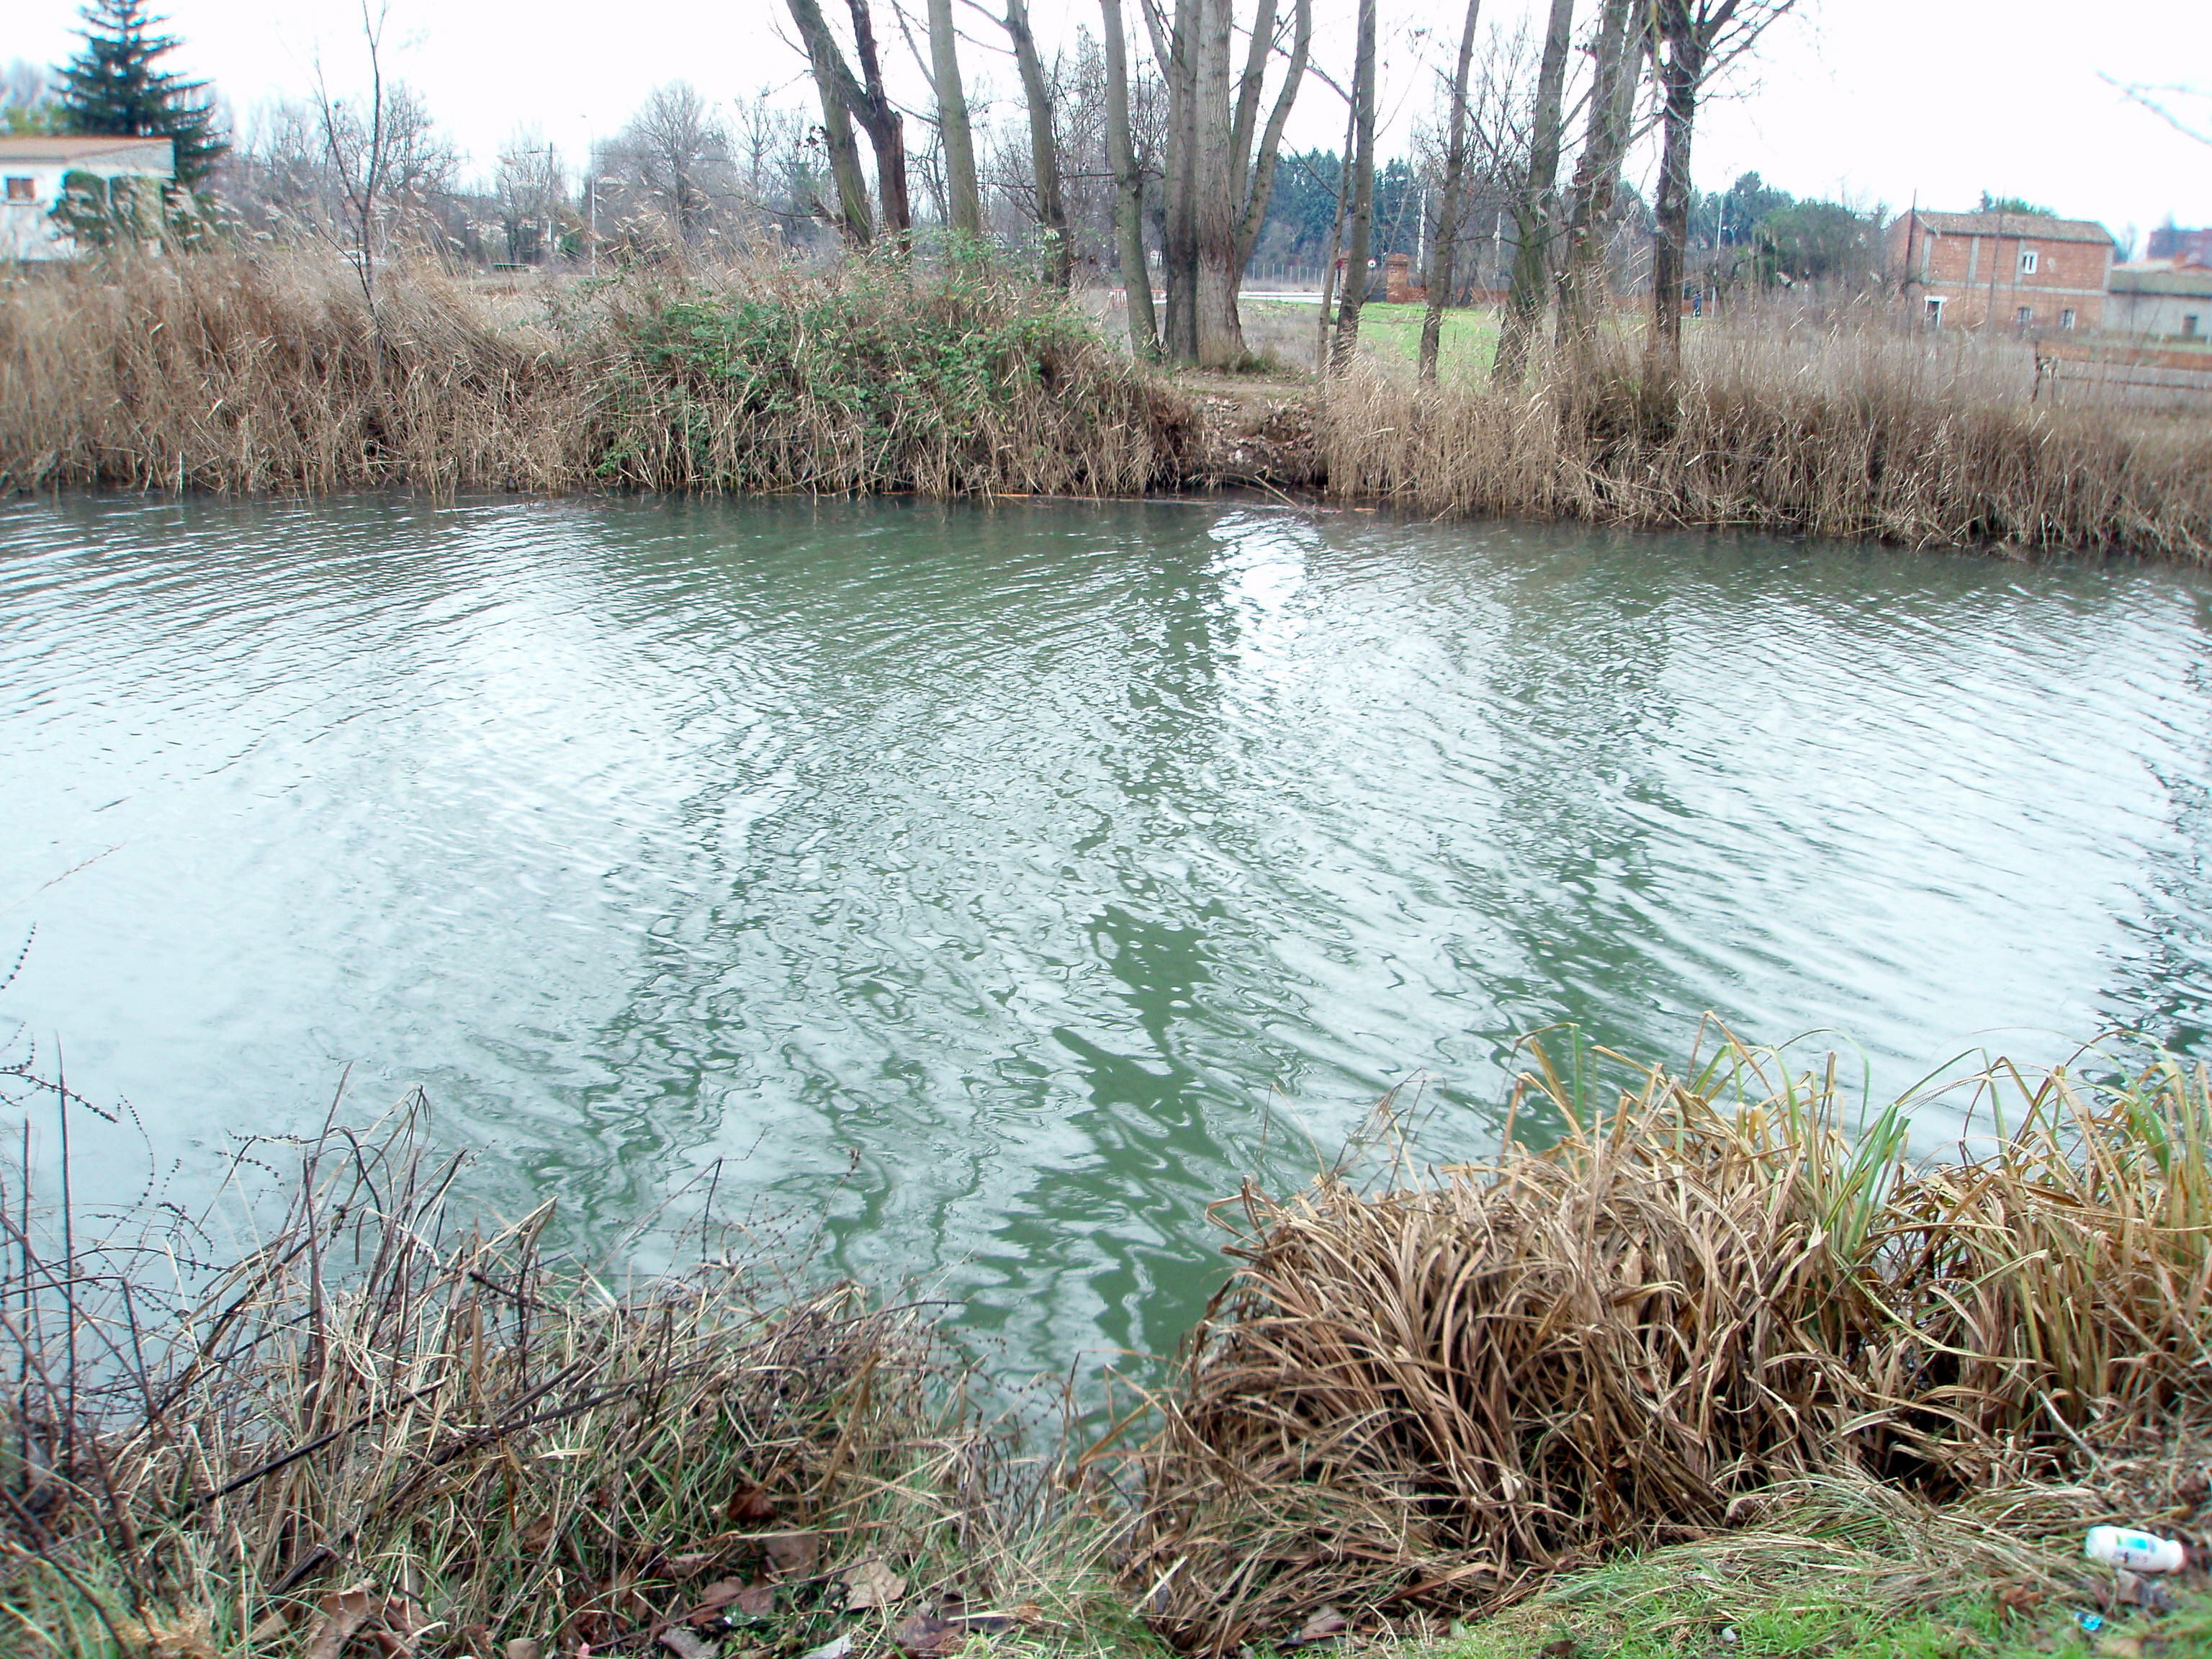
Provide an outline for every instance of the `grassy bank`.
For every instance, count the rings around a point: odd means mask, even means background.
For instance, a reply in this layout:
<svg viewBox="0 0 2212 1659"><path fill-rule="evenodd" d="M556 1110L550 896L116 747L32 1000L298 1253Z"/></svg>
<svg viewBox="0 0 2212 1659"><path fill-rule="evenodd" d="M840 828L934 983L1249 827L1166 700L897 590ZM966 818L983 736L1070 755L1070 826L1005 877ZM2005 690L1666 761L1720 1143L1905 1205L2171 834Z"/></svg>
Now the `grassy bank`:
<svg viewBox="0 0 2212 1659"><path fill-rule="evenodd" d="M11 285L0 298L0 488L93 487L259 495L385 487L562 494L599 490L1123 494L1176 478L1180 404L1170 390L1135 371L1073 312L1031 287L981 271L917 275L894 262L857 260L817 273L767 260L704 276L653 272L513 295L423 266L385 270L373 306L347 267L308 258L216 254L70 269Z"/></svg>
<svg viewBox="0 0 2212 1659"><path fill-rule="evenodd" d="M1994 1070L1959 1085L1995 1134L1967 1161L1909 1159L1901 1109L1846 1134L1832 1079L1729 1044L1711 1062L1599 1085L1601 1056L1528 1072L1515 1121L1564 1124L1555 1146L1424 1170L1389 1121L1337 1170L1287 1198L1243 1195L1231 1279L1178 1362L1113 1430L1060 1439L986 1389L937 1307L888 1305L811 1271L806 1240L695 1240L689 1265L637 1283L547 1255L550 1211L483 1227L459 1206L460 1165L426 1156L420 1118L248 1149L231 1200L195 1215L149 1209L105 1235L27 1203L19 1170L0 1205L7 1393L0 1449L0 1648L25 1653L232 1656L701 1655L1210 1652L1388 1643L1425 1659L1692 1659L1717 1652L2006 1659L2081 1645L2079 1613L2100 1610L2113 1640L2179 1639L2212 1621L2191 1589L2158 1620L2112 1602L2112 1579L2079 1559L2080 1529L2098 1521L2212 1527L2212 1096L2204 1076L2162 1065L2100 1083Z"/></svg>
<svg viewBox="0 0 2212 1659"><path fill-rule="evenodd" d="M2134 553L2195 561L2212 551L2212 416L2034 402L2033 380L2003 349L1859 326L1785 328L1753 321L1695 333L1678 376L1656 369L1631 336L1607 337L1588 356L1547 351L1522 392L1501 394L1477 379L1416 388L1401 375L1371 370L1334 389L1325 408L1320 442L1331 494L1437 516L1508 514L1653 527L1725 527L1938 547L1980 546Z"/></svg>
<svg viewBox="0 0 2212 1659"><path fill-rule="evenodd" d="M1008 276L862 259L814 272L770 261L708 274L652 270L503 294L426 268L385 270L372 307L346 267L304 257L222 253L70 270L11 283L0 297L0 487L299 493L387 486L460 490L1123 495L1242 483L1437 517L1498 515L1650 527L1727 527L1936 546L1986 545L2203 559L2212 548L2212 417L2100 404L2052 406L2011 346L1893 332L1875 318L1820 327L1757 315L1694 330L1679 373L1649 362L1629 329L1582 353L1547 350L1523 390L1495 392L1472 364L1489 346L1486 319L1455 318L1453 372L1440 387L1417 386L1401 360L1413 308L1375 307L1365 367L1327 387L1297 376L1186 386L1134 366L1067 303Z"/></svg>

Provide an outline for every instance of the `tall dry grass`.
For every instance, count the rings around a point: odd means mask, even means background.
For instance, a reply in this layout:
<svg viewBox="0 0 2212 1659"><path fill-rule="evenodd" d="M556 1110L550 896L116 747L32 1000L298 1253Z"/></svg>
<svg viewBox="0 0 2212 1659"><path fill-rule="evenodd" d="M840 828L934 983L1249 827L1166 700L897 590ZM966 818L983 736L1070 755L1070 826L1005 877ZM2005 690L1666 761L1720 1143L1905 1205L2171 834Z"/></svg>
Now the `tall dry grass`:
<svg viewBox="0 0 2212 1659"><path fill-rule="evenodd" d="M1330 493L1432 515L1504 514L1654 527L1725 527L1837 538L1873 538L1914 547L2008 546L2203 559L2212 550L2212 411L2163 412L2119 406L2056 406L2039 392L2033 355L2000 342L1905 333L1880 320L1852 317L1820 327L1761 313L1692 336L1678 375L1656 367L1632 333L1608 334L1586 351L1553 351L1519 394L1501 394L1474 378L1424 389L1373 364L1329 389L1320 440Z"/></svg>
<svg viewBox="0 0 2212 1659"><path fill-rule="evenodd" d="M357 280L333 260L215 253L63 267L0 292L0 487L29 489L64 486L294 495L403 484L444 494L460 489L573 490L588 481L592 465L589 380L577 373L577 347L544 319L507 316L482 295L431 266L387 274L374 320Z"/></svg>
<svg viewBox="0 0 2212 1659"><path fill-rule="evenodd" d="M1907 1163L1905 1115L1895 1109L1850 1135L1834 1083L1731 1044L1715 1062L1680 1077L1653 1068L1607 1109L1546 1066L1528 1080L1566 1124L1560 1142L1365 1190L1335 1175L1290 1198L1243 1195L1235 1275L1192 1339L1155 1436L1139 1452L1146 1492L1129 1583L1148 1592L1147 1612L1177 1645L1214 1654L1295 1632L1314 1611L1502 1605L1551 1573L1619 1547L1694 1536L1726 1524L1756 1494L1814 1478L1887 1481L1940 1499L2065 1468L2121 1430L2212 1409L2212 1083L2163 1064L2128 1080L2094 1085L2063 1070L2032 1079L1999 1069L1972 1080L1994 1148L1959 1162Z"/></svg>
<svg viewBox="0 0 2212 1659"><path fill-rule="evenodd" d="M599 284L547 285L532 304L422 264L384 270L373 308L349 268L311 255L228 252L73 266L10 283L0 295L0 489L78 486L258 495L383 487L555 494L602 490L1123 494L1174 478L1185 417L1181 400L1120 357L1061 300L989 270L922 268L860 258L820 271L766 258L711 272L653 268Z"/></svg>
<svg viewBox="0 0 2212 1659"><path fill-rule="evenodd" d="M192 1214L143 1206L96 1238L84 1213L40 1215L16 1174L0 1191L0 1650L125 1659L354 1654L712 1653L726 1640L797 1650L846 1634L872 1644L896 1628L948 1654L973 1633L1018 1632L1043 1650L1080 1650L1115 1621L1093 1566L1102 1535L1018 1461L1006 1422L981 1409L929 1305L887 1305L762 1248L695 1255L691 1267L638 1283L612 1279L544 1249L552 1207L482 1231L453 1197L459 1163L426 1153L418 1103L372 1134L335 1128L303 1143L258 1142L236 1172L255 1198ZM224 1262L223 1218L249 1237Z"/></svg>

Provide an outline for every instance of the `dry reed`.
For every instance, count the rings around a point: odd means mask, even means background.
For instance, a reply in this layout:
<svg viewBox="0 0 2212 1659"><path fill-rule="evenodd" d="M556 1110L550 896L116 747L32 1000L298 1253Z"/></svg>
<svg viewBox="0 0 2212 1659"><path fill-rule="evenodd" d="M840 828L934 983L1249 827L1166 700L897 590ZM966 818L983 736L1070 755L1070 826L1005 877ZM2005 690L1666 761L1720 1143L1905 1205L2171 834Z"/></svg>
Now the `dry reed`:
<svg viewBox="0 0 2212 1659"><path fill-rule="evenodd" d="M1982 544L2203 559L2212 550L2212 417L2116 407L2057 407L2038 398L2034 356L1979 340L1904 334L1866 319L1810 328L1761 316L1697 336L1677 377L1646 360L1634 337L1608 335L1589 350L1551 355L1518 395L1469 380L1422 389L1370 367L1333 386L1325 405L1321 451L1333 495L1387 501L1424 514L1568 518L1634 526L1735 528L1948 548Z"/></svg>
<svg viewBox="0 0 2212 1659"><path fill-rule="evenodd" d="M929 270L861 258L819 272L765 258L710 274L647 270L602 284L547 285L535 306L422 264L384 271L373 310L349 269L301 254L257 256L233 252L65 267L0 290L0 489L82 486L261 495L382 487L557 494L602 489L1127 493L1175 477L1184 413L1179 398L1115 355L1072 308L1033 287L979 270Z"/></svg>
<svg viewBox="0 0 2212 1659"><path fill-rule="evenodd" d="M543 1247L551 1206L489 1232L467 1225L452 1198L459 1163L424 1154L418 1106L373 1137L335 1129L303 1146L262 1142L241 1170L293 1157L276 1224L227 1269L195 1268L208 1231L198 1222L92 1241L26 1224L21 1192L5 1194L8 1280L0 1313L10 1385L0 1423L0 1649L77 1655L499 1654L514 1640L554 1650L709 1652L726 1635L805 1644L922 1615L949 1651L968 1631L1023 1627L1046 1644L1093 1621L1085 1532L1014 1460L1006 1431L979 1411L928 1307L878 1305L849 1285L799 1290L726 1258L629 1287L556 1263Z"/></svg>
<svg viewBox="0 0 2212 1659"><path fill-rule="evenodd" d="M1779 1060L1735 1046L1682 1079L1654 1068L1601 1111L1546 1066L1523 1079L1566 1125L1559 1143L1364 1192L1335 1174L1288 1199L1243 1194L1235 1275L1194 1336L1139 1462L1146 1491L1130 1577L1158 1627L1180 1646L1212 1653L1287 1634L1323 1605L1368 1613L1429 1604L1494 1607L1609 1548L1695 1536L1723 1525L1747 1498L1813 1477L1889 1481L1939 1498L2059 1469L2101 1435L2212 1406L2212 1083L2163 1064L2124 1083L2093 1085L2063 1069L2032 1080L2000 1069L1972 1080L1984 1116L2012 1109L1992 1151L1952 1164L1909 1165L1900 1109L1846 1137L1833 1077L1791 1076Z"/></svg>

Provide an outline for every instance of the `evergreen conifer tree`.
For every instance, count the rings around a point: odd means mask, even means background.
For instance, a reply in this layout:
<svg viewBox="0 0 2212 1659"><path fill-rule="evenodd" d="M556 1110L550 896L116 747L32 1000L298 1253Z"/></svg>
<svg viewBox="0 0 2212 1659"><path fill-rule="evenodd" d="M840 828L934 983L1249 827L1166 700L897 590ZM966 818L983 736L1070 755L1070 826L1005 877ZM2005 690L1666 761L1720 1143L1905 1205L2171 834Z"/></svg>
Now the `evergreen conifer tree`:
<svg viewBox="0 0 2212 1659"><path fill-rule="evenodd" d="M149 12L148 0L90 0L82 9L84 47L61 72L59 104L69 130L88 135L172 138L178 184L196 191L227 146L216 129L214 112L204 96L204 82L189 82L157 68L157 62L178 46L177 38L157 32L166 19Z"/></svg>

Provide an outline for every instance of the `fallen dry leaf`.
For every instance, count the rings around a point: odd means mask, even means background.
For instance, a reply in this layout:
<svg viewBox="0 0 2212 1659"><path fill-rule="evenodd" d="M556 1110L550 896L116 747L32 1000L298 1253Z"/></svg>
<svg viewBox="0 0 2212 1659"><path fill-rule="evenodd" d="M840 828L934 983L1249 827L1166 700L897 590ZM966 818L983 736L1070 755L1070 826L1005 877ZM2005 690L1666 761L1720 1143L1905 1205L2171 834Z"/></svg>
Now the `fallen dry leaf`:
<svg viewBox="0 0 2212 1659"><path fill-rule="evenodd" d="M691 1608L681 1616L679 1622L696 1626L713 1622L722 1616L724 1609L741 1601L752 1587L747 1581L728 1578L710 1583L698 1595L698 1599Z"/></svg>
<svg viewBox="0 0 2212 1659"><path fill-rule="evenodd" d="M1330 1640L1341 1634L1348 1628L1348 1620L1336 1607L1325 1605L1310 1615L1287 1645L1304 1646Z"/></svg>
<svg viewBox="0 0 2212 1659"><path fill-rule="evenodd" d="M742 1525L756 1525L774 1519L775 1512L775 1506L765 1490L758 1486L750 1485L740 1489L732 1498L726 1513L732 1522Z"/></svg>
<svg viewBox="0 0 2212 1659"><path fill-rule="evenodd" d="M842 1635L800 1656L800 1659L846 1659L854 1646L850 1635Z"/></svg>
<svg viewBox="0 0 2212 1659"><path fill-rule="evenodd" d="M879 1559L872 1557L846 1570L840 1577L846 1589L845 1610L854 1612L890 1607L906 1592L907 1582Z"/></svg>
<svg viewBox="0 0 2212 1659"><path fill-rule="evenodd" d="M712 1553L683 1554L665 1558L662 1564L668 1577L679 1581L694 1577L715 1565L720 1559L719 1554Z"/></svg>
<svg viewBox="0 0 2212 1659"><path fill-rule="evenodd" d="M2042 1591L2034 1586L2010 1583L2001 1587L1996 1593L1996 1600L2000 1607L2009 1613L2021 1614L2033 1612L2041 1606L2045 1598Z"/></svg>
<svg viewBox="0 0 2212 1659"><path fill-rule="evenodd" d="M762 1542L771 1564L781 1577L791 1578L805 1577L815 1573L820 1559L821 1542L817 1534L809 1532L788 1532L769 1535Z"/></svg>
<svg viewBox="0 0 2212 1659"><path fill-rule="evenodd" d="M508 1640L503 1646L503 1659L543 1659L543 1651L540 1643L527 1638L515 1638Z"/></svg>
<svg viewBox="0 0 2212 1659"><path fill-rule="evenodd" d="M966 1642L968 1632L963 1623L951 1622L926 1613L917 1613L901 1623L893 1633L893 1641L900 1650L919 1659L937 1659L957 1650Z"/></svg>
<svg viewBox="0 0 2212 1659"><path fill-rule="evenodd" d="M681 1626L674 1626L661 1632L657 1639L659 1645L666 1649L679 1659L710 1659L720 1651L720 1646Z"/></svg>
<svg viewBox="0 0 2212 1659"><path fill-rule="evenodd" d="M345 1646L372 1617L374 1601L369 1584L364 1583L349 1589L325 1595L318 1602L324 1616L305 1647L305 1659L337 1659Z"/></svg>

